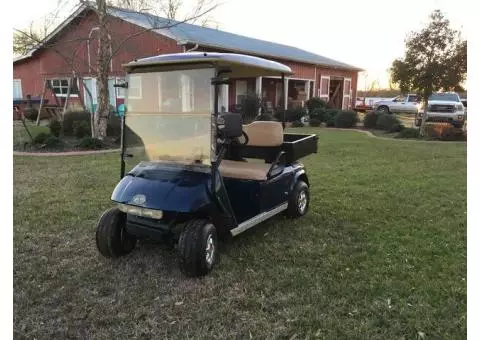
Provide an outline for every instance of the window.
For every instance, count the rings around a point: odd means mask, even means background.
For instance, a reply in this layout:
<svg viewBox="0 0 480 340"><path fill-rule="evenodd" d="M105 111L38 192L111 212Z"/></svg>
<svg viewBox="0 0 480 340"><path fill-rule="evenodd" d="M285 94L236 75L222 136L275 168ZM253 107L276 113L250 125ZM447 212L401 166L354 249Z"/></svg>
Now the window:
<svg viewBox="0 0 480 340"><path fill-rule="evenodd" d="M22 91L21 79L13 79L13 99L19 99L23 98Z"/></svg>
<svg viewBox="0 0 480 340"><path fill-rule="evenodd" d="M116 95L117 99L121 99L125 98L125 89L123 88L117 87L116 90ZM125 82L125 78L116 77L116 84L123 84Z"/></svg>
<svg viewBox="0 0 480 340"><path fill-rule="evenodd" d="M55 94L59 97L66 97L68 93L68 87L69 79L65 78L63 79L52 79L48 80L49 85L52 89ZM73 98L78 96L78 86L75 86L75 83L72 83L70 94Z"/></svg>
<svg viewBox="0 0 480 340"><path fill-rule="evenodd" d="M328 102L329 98L329 94L330 78L329 76L321 76L320 87L318 90L319 96L321 99L327 102Z"/></svg>
<svg viewBox="0 0 480 340"><path fill-rule="evenodd" d="M135 75L131 75L129 76L128 85L128 98L131 99L142 99L142 78L139 76Z"/></svg>

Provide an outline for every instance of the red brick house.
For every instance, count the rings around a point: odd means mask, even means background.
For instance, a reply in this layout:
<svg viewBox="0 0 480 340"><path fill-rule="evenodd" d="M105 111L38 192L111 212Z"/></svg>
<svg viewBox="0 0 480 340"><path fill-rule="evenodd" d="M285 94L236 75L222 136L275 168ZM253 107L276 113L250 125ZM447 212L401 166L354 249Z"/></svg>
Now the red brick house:
<svg viewBox="0 0 480 340"><path fill-rule="evenodd" d="M183 23L179 23L173 26L171 21L151 15L113 7L108 7L110 39L113 56L110 67L110 103L115 106L123 102L123 93L121 89L112 87L114 83L120 81L125 76L121 65L137 58L161 54L184 52L188 50L242 53L272 59L289 66L294 73L285 83L289 93L285 99L289 106L303 105L304 101L313 96L328 100L336 93L336 106L348 109L352 107L355 99L359 68L293 47L238 35L219 30ZM75 104L79 95L89 107L96 102L95 71L98 24L96 15L87 5L83 4L48 36L45 43L30 51L27 55L17 58L13 62L13 90L14 98L23 98L27 95L34 97L41 96L44 81L48 80L60 101L68 95L68 78L74 76L77 84L71 88L71 103ZM228 88L228 95L223 98L223 105L229 108L239 102L242 96L249 91L254 91L268 101L274 107L282 105L280 96L281 84L280 79L271 77L237 79ZM52 94L47 94L45 98L53 101ZM84 90L84 86L90 90L92 97Z"/></svg>

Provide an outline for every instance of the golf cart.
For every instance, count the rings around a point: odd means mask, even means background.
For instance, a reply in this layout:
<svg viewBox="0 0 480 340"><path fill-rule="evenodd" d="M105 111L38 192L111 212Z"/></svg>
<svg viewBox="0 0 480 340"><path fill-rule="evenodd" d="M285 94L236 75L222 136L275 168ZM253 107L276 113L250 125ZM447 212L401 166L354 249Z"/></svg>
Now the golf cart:
<svg viewBox="0 0 480 340"><path fill-rule="evenodd" d="M101 255L114 258L127 254L134 249L137 239L148 239L158 241L170 240L179 247L181 269L189 276L200 276L211 272L218 256L218 239L229 235L235 236L275 215L283 213L292 218L305 215L309 205L309 182L305 168L297 159L317 152L317 135L284 133L284 122L272 121L255 121L244 126L240 113L219 112L221 96L228 95L227 86L233 78L267 76L280 77L284 82L284 76L292 74L290 68L279 63L255 57L237 54L193 52L157 56L134 61L124 65L127 72L126 83L119 85L126 89L126 106L122 116L121 179L110 198L117 206L104 212L97 223L96 244Z"/></svg>

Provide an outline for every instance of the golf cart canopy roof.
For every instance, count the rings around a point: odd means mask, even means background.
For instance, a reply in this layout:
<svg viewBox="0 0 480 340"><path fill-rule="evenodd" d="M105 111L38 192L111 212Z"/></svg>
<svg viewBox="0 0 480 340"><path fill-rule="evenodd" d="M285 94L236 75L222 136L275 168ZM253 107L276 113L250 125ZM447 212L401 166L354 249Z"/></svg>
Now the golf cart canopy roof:
<svg viewBox="0 0 480 340"><path fill-rule="evenodd" d="M231 78L244 77L277 76L283 75L288 76L294 74L289 67L277 62L261 58L247 55L228 53L206 52L188 52L186 53L167 54L139 59L123 65L130 72L140 68L148 67L149 68L157 66L169 66L173 69L180 67L184 67L195 64L206 64L215 65L221 69L231 70L227 76Z"/></svg>

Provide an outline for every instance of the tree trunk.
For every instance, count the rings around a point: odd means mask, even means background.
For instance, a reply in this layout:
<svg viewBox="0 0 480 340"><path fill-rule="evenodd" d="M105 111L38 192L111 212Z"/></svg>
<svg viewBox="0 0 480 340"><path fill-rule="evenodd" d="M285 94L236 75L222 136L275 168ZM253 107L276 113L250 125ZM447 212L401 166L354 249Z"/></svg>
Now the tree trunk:
<svg viewBox="0 0 480 340"><path fill-rule="evenodd" d="M97 8L97 13L99 24L99 44L97 64L97 105L94 120L94 133L96 138L102 140L106 137L107 127L107 123L109 115L109 95L108 82L110 53L107 23L106 2L105 0L96 0Z"/></svg>

